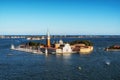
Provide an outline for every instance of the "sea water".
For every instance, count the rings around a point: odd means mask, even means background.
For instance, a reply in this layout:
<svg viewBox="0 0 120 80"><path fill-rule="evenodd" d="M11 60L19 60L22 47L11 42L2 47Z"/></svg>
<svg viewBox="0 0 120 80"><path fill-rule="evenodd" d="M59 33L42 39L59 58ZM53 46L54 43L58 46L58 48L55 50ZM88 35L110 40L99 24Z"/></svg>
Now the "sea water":
<svg viewBox="0 0 120 80"><path fill-rule="evenodd" d="M25 39L0 39L0 80L120 80L120 52L110 52L104 51L104 48L114 44L120 44L120 38L78 38L80 39L72 38L64 38L63 41L68 42L74 40L90 40L94 45L94 51L87 55L83 55L78 53L74 54L60 55L56 55L50 54L46 56L42 54L35 54L24 52L17 51L11 50L10 49L11 44L17 45L27 42ZM56 41L60 39L52 39L52 41L56 40ZM45 42L45 40L41 41L37 41L40 42Z"/></svg>

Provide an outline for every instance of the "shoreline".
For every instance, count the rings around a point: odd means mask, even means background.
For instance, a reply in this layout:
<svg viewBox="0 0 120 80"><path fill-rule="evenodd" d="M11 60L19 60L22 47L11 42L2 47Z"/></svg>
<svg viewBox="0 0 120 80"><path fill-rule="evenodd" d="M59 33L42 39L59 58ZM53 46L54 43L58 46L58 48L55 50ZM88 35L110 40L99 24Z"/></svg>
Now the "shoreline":
<svg viewBox="0 0 120 80"><path fill-rule="evenodd" d="M26 52L36 54L45 54L47 53L43 52L39 50L35 50L24 48L11 48L11 50L14 50L22 52ZM63 53L58 53L54 52L48 53L46 54L53 54L59 55L70 54L79 54L77 53L82 54L91 54L92 51L88 52L83 52L71 51L73 52Z"/></svg>
<svg viewBox="0 0 120 80"><path fill-rule="evenodd" d="M12 49L11 47L11 50L14 50L24 52L32 53L39 54L43 54L43 52L36 50L29 49L25 48L16 48Z"/></svg>
<svg viewBox="0 0 120 80"><path fill-rule="evenodd" d="M109 48L105 49L105 51L120 51L120 49L107 49Z"/></svg>

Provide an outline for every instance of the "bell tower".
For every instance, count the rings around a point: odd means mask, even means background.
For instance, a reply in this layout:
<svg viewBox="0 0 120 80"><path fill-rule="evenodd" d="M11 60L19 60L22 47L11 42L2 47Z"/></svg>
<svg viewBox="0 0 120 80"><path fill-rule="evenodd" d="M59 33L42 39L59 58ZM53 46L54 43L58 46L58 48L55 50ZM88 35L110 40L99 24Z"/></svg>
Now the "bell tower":
<svg viewBox="0 0 120 80"><path fill-rule="evenodd" d="M51 47L50 38L50 34L48 30L47 33L47 39L46 44L47 42L47 47Z"/></svg>

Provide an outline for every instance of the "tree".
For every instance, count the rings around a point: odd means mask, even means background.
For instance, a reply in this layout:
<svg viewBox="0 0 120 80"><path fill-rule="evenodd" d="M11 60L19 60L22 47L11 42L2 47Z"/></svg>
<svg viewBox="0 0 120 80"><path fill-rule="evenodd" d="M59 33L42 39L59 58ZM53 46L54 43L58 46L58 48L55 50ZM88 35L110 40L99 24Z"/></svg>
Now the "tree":
<svg viewBox="0 0 120 80"><path fill-rule="evenodd" d="M83 41L79 40L77 40L70 42L71 45L78 44L85 44L87 46L93 46L93 43L87 40L81 40Z"/></svg>

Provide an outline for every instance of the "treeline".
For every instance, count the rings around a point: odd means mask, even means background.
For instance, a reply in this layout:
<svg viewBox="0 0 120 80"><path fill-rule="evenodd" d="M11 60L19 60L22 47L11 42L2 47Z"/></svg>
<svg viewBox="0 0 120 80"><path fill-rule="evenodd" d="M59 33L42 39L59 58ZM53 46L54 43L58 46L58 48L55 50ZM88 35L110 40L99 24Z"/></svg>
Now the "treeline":
<svg viewBox="0 0 120 80"><path fill-rule="evenodd" d="M28 44L26 45L33 46L37 46L44 45L44 44L36 42L31 42L31 41L25 44Z"/></svg>
<svg viewBox="0 0 120 80"><path fill-rule="evenodd" d="M93 46L93 43L87 40L81 40L83 41L79 40L74 41L70 42L71 45L78 44L85 44L87 46Z"/></svg>
<svg viewBox="0 0 120 80"><path fill-rule="evenodd" d="M109 49L120 49L120 46L118 45L113 45L108 48Z"/></svg>
<svg viewBox="0 0 120 80"><path fill-rule="evenodd" d="M76 40L68 43L71 45L78 44L85 44L87 46L93 46L93 43L87 40ZM31 42L31 41L27 43L26 44L26 45L33 46L41 46L39 45L47 46L45 44L36 42ZM51 44L51 46L53 45L55 44Z"/></svg>

